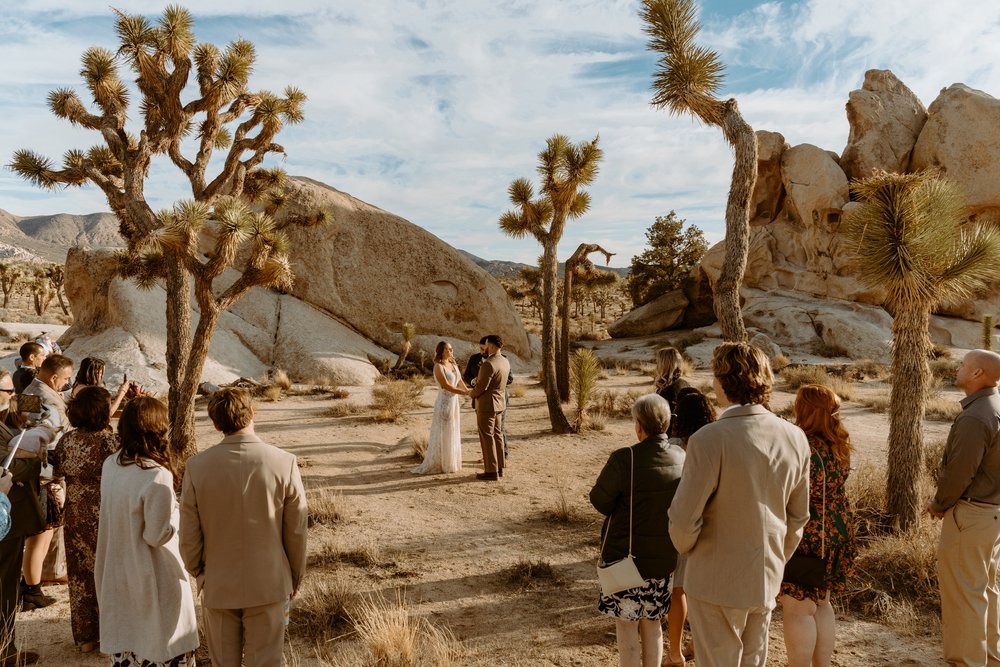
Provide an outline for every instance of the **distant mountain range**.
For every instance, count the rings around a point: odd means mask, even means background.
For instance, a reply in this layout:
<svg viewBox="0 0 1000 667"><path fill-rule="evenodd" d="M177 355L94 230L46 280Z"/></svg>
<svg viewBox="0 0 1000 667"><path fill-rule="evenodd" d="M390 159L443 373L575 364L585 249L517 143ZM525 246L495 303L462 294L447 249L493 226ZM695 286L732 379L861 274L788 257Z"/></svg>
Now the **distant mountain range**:
<svg viewBox="0 0 1000 667"><path fill-rule="evenodd" d="M458 252L496 278L514 279L519 277L523 268L532 268L532 265L502 260L486 260L461 249L457 249ZM630 269L626 267L607 267L597 262L598 269L615 273L624 278L630 273ZM561 274L564 268L564 263L560 263L559 268Z"/></svg>

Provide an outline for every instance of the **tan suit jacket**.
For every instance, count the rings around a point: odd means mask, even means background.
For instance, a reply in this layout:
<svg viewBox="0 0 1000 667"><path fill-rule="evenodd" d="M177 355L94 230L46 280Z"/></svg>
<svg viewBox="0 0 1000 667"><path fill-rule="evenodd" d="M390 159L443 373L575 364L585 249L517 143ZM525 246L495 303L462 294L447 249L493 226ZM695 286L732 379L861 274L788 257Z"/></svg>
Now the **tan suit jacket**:
<svg viewBox="0 0 1000 667"><path fill-rule="evenodd" d="M714 605L737 608L773 607L780 588L784 566L798 544L809 515L809 445L803 431L759 405L745 405L726 410L717 421L703 427L689 439L685 464L679 487L668 512L670 536L679 553L688 553L684 584L686 595Z"/></svg>
<svg viewBox="0 0 1000 667"><path fill-rule="evenodd" d="M242 609L279 602L299 587L306 564L307 503L295 456L261 441L256 435L232 435L187 461L181 498L180 549L185 567L202 585L204 606L217 609Z"/></svg>
<svg viewBox="0 0 1000 667"><path fill-rule="evenodd" d="M477 412L498 414L506 410L505 391L510 371L509 361L498 352L485 358L480 366L475 385L469 393L470 398L477 399Z"/></svg>

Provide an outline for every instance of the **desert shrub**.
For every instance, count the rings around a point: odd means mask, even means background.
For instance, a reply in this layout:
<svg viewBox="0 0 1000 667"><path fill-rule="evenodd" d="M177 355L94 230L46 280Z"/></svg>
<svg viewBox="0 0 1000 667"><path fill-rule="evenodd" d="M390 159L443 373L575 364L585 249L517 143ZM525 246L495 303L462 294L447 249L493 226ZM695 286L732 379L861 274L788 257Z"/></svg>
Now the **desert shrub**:
<svg viewBox="0 0 1000 667"><path fill-rule="evenodd" d="M573 429L578 432L588 427L588 409L597 383L597 379L600 372L600 364L597 358L591 350L584 348L576 351L570 360L570 385L575 402L576 414L573 424Z"/></svg>
<svg viewBox="0 0 1000 667"><path fill-rule="evenodd" d="M428 446L428 434L422 432L418 433L411 433L405 436L398 441L397 446L402 446L410 448L415 458L422 460L426 453Z"/></svg>
<svg viewBox="0 0 1000 667"><path fill-rule="evenodd" d="M595 431L604 431L607 426L607 416L599 412L592 412L589 416L589 422L588 429Z"/></svg>
<svg viewBox="0 0 1000 667"><path fill-rule="evenodd" d="M273 369L269 372L268 377L269 383L277 386L284 391L291 390L292 384L287 372L281 369Z"/></svg>
<svg viewBox="0 0 1000 667"><path fill-rule="evenodd" d="M283 392L281 387L275 384L264 386L260 394L261 400L268 402L279 402L283 397Z"/></svg>
<svg viewBox="0 0 1000 667"><path fill-rule="evenodd" d="M508 390L511 397L516 399L522 398L526 395L527 389L526 385L515 383L511 384Z"/></svg>
<svg viewBox="0 0 1000 667"><path fill-rule="evenodd" d="M449 632L435 627L425 620L411 614L402 595L397 593L395 600L390 600L379 594L361 598L352 617L355 629L366 655L363 664L373 667L415 667L422 664L431 667L448 667L456 663L458 652L457 642Z"/></svg>
<svg viewBox="0 0 1000 667"><path fill-rule="evenodd" d="M341 387L331 386L326 393L333 399L345 399L349 397L350 393L348 390Z"/></svg>
<svg viewBox="0 0 1000 667"><path fill-rule="evenodd" d="M814 355L826 358L850 357L847 350L841 346L828 343L821 339L814 342L811 347L811 351Z"/></svg>
<svg viewBox="0 0 1000 667"><path fill-rule="evenodd" d="M950 397L942 396L935 394L931 394L928 398L925 404L925 417L930 420L952 422L962 412L961 403Z"/></svg>
<svg viewBox="0 0 1000 667"><path fill-rule="evenodd" d="M940 471L940 466L947 440L940 439L930 443L924 443L924 455L925 469L930 478L934 480L938 478Z"/></svg>
<svg viewBox="0 0 1000 667"><path fill-rule="evenodd" d="M791 363L790 359L786 355L780 354L769 360L772 368L773 372L779 372L788 367Z"/></svg>
<svg viewBox="0 0 1000 667"><path fill-rule="evenodd" d="M618 418L631 419L631 409L636 399L645 393L635 389L631 389L624 392L609 390L603 390L595 391L592 403L591 415L602 415L605 419Z"/></svg>
<svg viewBox="0 0 1000 667"><path fill-rule="evenodd" d="M951 350L948 348L939 344L933 344L929 355L935 360L940 360L949 359L952 355Z"/></svg>
<svg viewBox="0 0 1000 667"><path fill-rule="evenodd" d="M391 361L387 358L377 357L369 353L367 356L368 361L383 375L388 374L392 367Z"/></svg>
<svg viewBox="0 0 1000 667"><path fill-rule="evenodd" d="M307 576L303 587L292 606L289 622L289 631L292 636L310 640L314 642L325 641L349 625L353 607L358 599L351 579L339 573L326 573L320 576Z"/></svg>
<svg viewBox="0 0 1000 667"><path fill-rule="evenodd" d="M942 383L949 386L953 384L957 370L960 364L960 362L947 358L935 358L929 362L930 369L933 377Z"/></svg>
<svg viewBox="0 0 1000 667"><path fill-rule="evenodd" d="M863 406L877 413L883 413L887 412L890 402L890 393L887 389L861 398L859 401Z"/></svg>
<svg viewBox="0 0 1000 667"><path fill-rule="evenodd" d="M788 391L796 391L800 387L807 384L817 384L825 386L831 389L844 401L851 401L855 400L857 393L855 388L849 383L840 378L831 376L823 366L807 365L791 366L783 370L780 376Z"/></svg>
<svg viewBox="0 0 1000 667"><path fill-rule="evenodd" d="M885 365L869 359L856 361L847 369L847 373L852 379L859 380L883 380L889 377L889 369Z"/></svg>
<svg viewBox="0 0 1000 667"><path fill-rule="evenodd" d="M420 400L424 387L424 380L418 376L407 380L389 380L376 383L373 387L371 409L375 411L375 421L397 421L407 412L420 407Z"/></svg>
<svg viewBox="0 0 1000 667"><path fill-rule="evenodd" d="M329 407L326 412L326 416L334 418L357 415L366 412L366 408L358 404L349 402L345 402L343 403L337 403Z"/></svg>
<svg viewBox="0 0 1000 667"><path fill-rule="evenodd" d="M541 560L533 562L529 560L522 560L507 569L503 578L510 584L522 588L528 588L540 585L561 585L565 583L564 577L547 561Z"/></svg>
<svg viewBox="0 0 1000 667"><path fill-rule="evenodd" d="M385 565L385 557L378 543L370 539L361 542L350 548L343 548L335 540L327 541L320 545L310 557L308 563L310 567L328 567L344 563L365 569L375 568Z"/></svg>
<svg viewBox="0 0 1000 667"><path fill-rule="evenodd" d="M341 522L344 518L345 501L342 493L328 488L318 490L307 493L308 514L308 525L331 525Z"/></svg>
<svg viewBox="0 0 1000 667"><path fill-rule="evenodd" d="M864 538L884 533L890 523L890 518L886 511L885 474L884 467L874 465L870 463L861 463L851 473L847 482L847 492L852 508L859 537Z"/></svg>

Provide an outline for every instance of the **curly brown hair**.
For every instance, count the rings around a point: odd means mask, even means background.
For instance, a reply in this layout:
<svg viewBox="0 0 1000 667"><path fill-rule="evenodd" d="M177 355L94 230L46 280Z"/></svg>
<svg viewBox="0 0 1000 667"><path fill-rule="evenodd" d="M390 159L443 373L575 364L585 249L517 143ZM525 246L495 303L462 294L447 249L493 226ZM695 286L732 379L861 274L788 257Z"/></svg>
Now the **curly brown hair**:
<svg viewBox="0 0 1000 667"><path fill-rule="evenodd" d="M149 469L148 460L165 468L176 478L176 474L169 451L169 444L166 436L169 426L166 406L156 398L149 396L138 396L127 404L119 420L118 429L121 445L117 459L118 464L122 466L135 465L144 469Z"/></svg>
<svg viewBox="0 0 1000 667"><path fill-rule="evenodd" d="M767 355L758 348L743 342L728 342L720 345L714 352L712 366L714 376L718 379L727 399L732 403L741 405L756 404L768 406L773 382L773 375Z"/></svg>

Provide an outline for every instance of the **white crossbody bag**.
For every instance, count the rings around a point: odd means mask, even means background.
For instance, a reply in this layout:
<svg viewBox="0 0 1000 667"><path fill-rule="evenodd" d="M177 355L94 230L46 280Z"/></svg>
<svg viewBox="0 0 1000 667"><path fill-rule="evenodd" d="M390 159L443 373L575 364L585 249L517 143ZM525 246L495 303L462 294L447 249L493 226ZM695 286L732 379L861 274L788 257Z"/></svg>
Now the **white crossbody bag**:
<svg viewBox="0 0 1000 667"><path fill-rule="evenodd" d="M608 535L611 531L611 518L609 518L608 525L601 547L597 568L598 577L603 595L608 596L629 589L643 586L646 582L637 569L632 554L632 513L634 478L634 451L629 447L631 464L630 475L629 521L629 539L628 556L610 564L603 563L603 554Z"/></svg>

